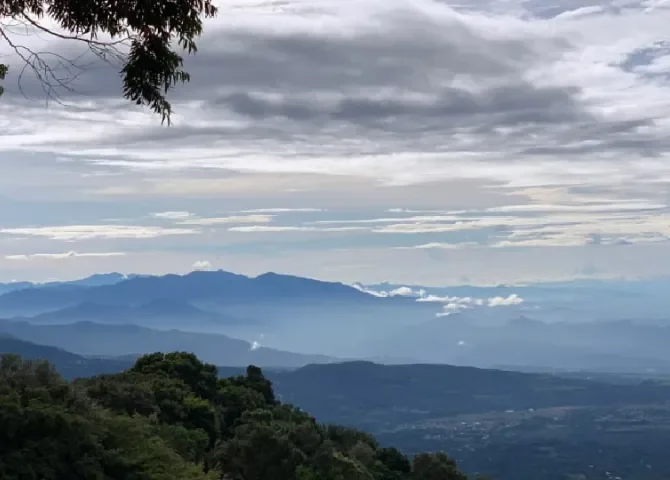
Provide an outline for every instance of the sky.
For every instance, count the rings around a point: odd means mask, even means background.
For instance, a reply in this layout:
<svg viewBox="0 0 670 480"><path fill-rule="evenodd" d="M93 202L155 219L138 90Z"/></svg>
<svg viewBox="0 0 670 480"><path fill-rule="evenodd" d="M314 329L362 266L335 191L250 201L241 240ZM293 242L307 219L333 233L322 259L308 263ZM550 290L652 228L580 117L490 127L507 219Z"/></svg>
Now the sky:
<svg viewBox="0 0 670 480"><path fill-rule="evenodd" d="M522 283L580 278L637 278L670 274L670 89L670 2L665 0L620 1L472 0L449 2L426 0L228 0L219 4L219 17L206 22L198 53L185 62L193 81L172 91L173 126L163 126L157 117L122 100L118 72L75 45L56 38L7 29L22 46L78 60L74 91L58 91L60 103L47 103L34 75L19 76L21 65L6 44L0 42L0 56L11 67L0 104L0 281L66 279L107 271L163 274L213 268L252 274L273 271L348 282L396 282L428 285Z"/></svg>

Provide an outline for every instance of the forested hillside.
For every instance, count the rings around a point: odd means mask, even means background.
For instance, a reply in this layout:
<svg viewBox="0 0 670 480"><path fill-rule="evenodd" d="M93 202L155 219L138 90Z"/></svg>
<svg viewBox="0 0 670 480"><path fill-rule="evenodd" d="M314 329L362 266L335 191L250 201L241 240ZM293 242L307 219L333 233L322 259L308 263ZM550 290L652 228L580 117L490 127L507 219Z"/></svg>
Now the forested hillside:
<svg viewBox="0 0 670 480"><path fill-rule="evenodd" d="M259 368L249 366L245 375L220 379L214 365L202 363L194 355L185 353L156 354L142 356L129 370L122 373L66 382L49 363L24 360L17 355L3 355L0 360L0 477L4 480L65 480L88 479L162 480L466 480L452 459L444 454L419 454L410 459L394 448L381 448L372 436L350 428L319 424L307 413L276 400L272 385Z"/></svg>

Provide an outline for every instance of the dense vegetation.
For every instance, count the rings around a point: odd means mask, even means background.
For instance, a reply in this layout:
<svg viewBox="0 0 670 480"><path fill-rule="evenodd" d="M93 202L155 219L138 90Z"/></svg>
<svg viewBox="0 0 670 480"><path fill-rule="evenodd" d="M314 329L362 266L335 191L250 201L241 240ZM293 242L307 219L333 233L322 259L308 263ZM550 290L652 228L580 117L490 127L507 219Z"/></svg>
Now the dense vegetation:
<svg viewBox="0 0 670 480"><path fill-rule="evenodd" d="M112 479L135 480L417 480L465 480L454 461L443 453L419 454L410 459L395 449L380 447L372 436L350 428L317 423L313 417L297 408L277 401L272 385L259 368L250 366L244 375L219 379L216 367L202 362L189 353L157 353L142 357L126 372L66 382L48 362L24 360L16 355L3 355L0 360L0 476L3 480Z"/></svg>
<svg viewBox="0 0 670 480"><path fill-rule="evenodd" d="M445 451L458 462L459 470L470 473L480 472L499 480L611 480L618 477L628 480L667 480L670 476L670 460L666 453L670 435L670 383L660 376L654 380L631 376L599 376L599 381L587 380L592 374L574 374L574 378L442 365L408 365L384 366L362 361L327 365L312 365L295 370L264 368L263 379L272 381L272 391L278 400L296 405L310 412L318 421L366 431L374 436L382 448L392 446L409 456L422 451ZM0 351L20 354L25 359L47 359L66 378L99 377L71 383L101 408L119 413L129 405L156 429L150 418L178 418L181 426L190 416L170 405L184 403L183 393L168 394L171 383L162 383L159 390L137 371L136 358L99 358L83 357L60 349L0 336ZM223 420L234 423L230 406L208 400L214 407L218 429L207 430L206 416L201 417L199 463L215 473L208 431L217 443L226 438ZM216 383L234 384L249 376L244 367L218 367L218 378L233 377ZM256 392L249 397L265 405ZM194 398L209 397L205 390ZM163 439L170 432L164 431L158 436ZM152 395L163 391L157 401Z"/></svg>

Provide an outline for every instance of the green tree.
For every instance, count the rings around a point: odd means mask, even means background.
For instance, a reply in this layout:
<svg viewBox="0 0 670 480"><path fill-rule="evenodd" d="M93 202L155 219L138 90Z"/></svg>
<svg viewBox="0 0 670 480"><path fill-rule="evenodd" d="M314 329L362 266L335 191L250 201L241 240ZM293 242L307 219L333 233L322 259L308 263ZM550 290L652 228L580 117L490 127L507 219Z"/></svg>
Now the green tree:
<svg viewBox="0 0 670 480"><path fill-rule="evenodd" d="M374 437L358 430L332 425L322 425L301 409L277 402L271 385L258 367L250 367L245 375L217 380L215 368L184 352L144 355L126 372L67 383L47 362L27 362L16 356L7 355L0 357L0 478L10 480L66 480L120 478L133 480L466 480L450 457L442 453L417 455L412 462L395 448L379 448Z"/></svg>
<svg viewBox="0 0 670 480"><path fill-rule="evenodd" d="M15 356L1 356L0 361L0 478L8 480L75 480L111 478L122 478L132 480L203 480L211 478L197 462L183 455L172 443L178 432L164 438L148 418L137 415L119 415L100 407L88 397L81 384L75 385L67 383L46 362L27 362ZM190 435L192 442L203 441ZM186 441L182 435L181 445Z"/></svg>
<svg viewBox="0 0 670 480"><path fill-rule="evenodd" d="M0 64L0 80L4 80L6 76L8 69L6 65L2 64ZM0 87L0 95L1 97L4 92L4 88L1 84Z"/></svg>
<svg viewBox="0 0 670 480"><path fill-rule="evenodd" d="M423 453L415 456L412 463L412 473L410 478L413 480L467 480L467 476L457 470L456 462L445 453L439 452L437 453Z"/></svg>
<svg viewBox="0 0 670 480"><path fill-rule="evenodd" d="M185 352L162 353L158 352L140 357L129 371L149 375L158 375L169 378L178 379L188 386L193 393L207 400L213 399L216 394L218 386L217 370L215 366L201 362L194 354Z"/></svg>
<svg viewBox="0 0 670 480"><path fill-rule="evenodd" d="M14 52L18 60L34 72L49 96L59 88L71 89L74 61L52 54L47 54L33 51L19 43L20 35L12 35L12 26L18 24L34 32L75 43L83 44L104 61L119 60L125 98L139 105L147 105L165 121L169 123L172 109L166 97L167 92L175 85L189 80L189 75L183 68L183 52L191 54L197 50L196 40L202 32L204 18L216 16L217 10L211 0L145 0L108 2L93 0L0 0L0 37ZM0 81L7 72L7 65L0 65ZM44 25L54 21L58 28L53 30ZM61 68L54 67L47 57L51 57ZM67 78L61 74L64 69L70 72Z"/></svg>

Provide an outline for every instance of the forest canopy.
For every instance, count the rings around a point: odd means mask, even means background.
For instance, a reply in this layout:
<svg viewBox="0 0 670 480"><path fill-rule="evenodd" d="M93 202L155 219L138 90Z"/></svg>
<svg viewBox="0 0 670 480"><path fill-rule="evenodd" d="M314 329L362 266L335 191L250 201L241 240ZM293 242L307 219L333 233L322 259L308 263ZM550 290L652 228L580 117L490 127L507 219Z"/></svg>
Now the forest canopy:
<svg viewBox="0 0 670 480"><path fill-rule="evenodd" d="M146 354L137 360L133 367L122 373L66 382L48 362L24 360L15 354L0 357L0 478L7 480L113 479L138 480L466 480L452 459L444 453L428 453L409 458L396 449L381 447L371 435L346 427L320 424L306 412L276 400L271 383L256 366L248 367L245 375L219 379L215 365L205 364L188 352Z"/></svg>

